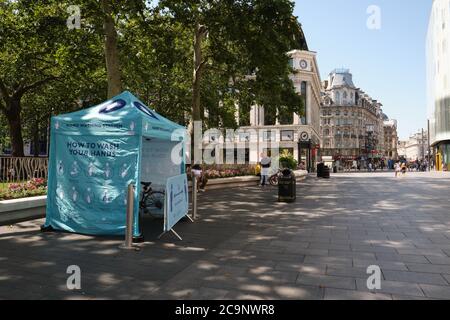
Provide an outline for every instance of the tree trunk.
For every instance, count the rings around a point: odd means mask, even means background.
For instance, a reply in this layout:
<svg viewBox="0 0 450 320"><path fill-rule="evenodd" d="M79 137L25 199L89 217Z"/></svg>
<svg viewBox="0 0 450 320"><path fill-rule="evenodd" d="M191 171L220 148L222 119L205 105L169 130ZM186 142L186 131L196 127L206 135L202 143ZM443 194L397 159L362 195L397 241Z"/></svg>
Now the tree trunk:
<svg viewBox="0 0 450 320"><path fill-rule="evenodd" d="M202 41L206 34L206 28L197 23L195 30L194 39L194 66L192 84L192 113L190 121L188 128L188 131L191 137L191 161L193 160L194 163L200 163L202 146L201 145L200 137L195 137L194 122L202 120L201 107L201 92L200 94L201 87L202 73L204 64L202 50Z"/></svg>
<svg viewBox="0 0 450 320"><path fill-rule="evenodd" d="M35 157L39 157L40 153L40 136L39 123L37 118L33 126L33 154Z"/></svg>
<svg viewBox="0 0 450 320"><path fill-rule="evenodd" d="M21 109L20 98L11 98L6 106L6 110L5 115L9 125L9 129L12 151L12 156L17 157L24 157L24 146L22 132L21 117L20 112L21 114Z"/></svg>
<svg viewBox="0 0 450 320"><path fill-rule="evenodd" d="M112 9L111 0L102 0L102 4L104 15L105 48L105 54L106 66L108 82L108 98L111 98L121 93L122 89L121 71L120 70L119 54L117 44L117 34L114 21L112 14Z"/></svg>
<svg viewBox="0 0 450 320"><path fill-rule="evenodd" d="M195 29L194 46L194 62L193 81L192 90L193 88L192 113L192 121L202 121L201 108L201 96L200 92L202 76L203 66L204 64L202 50L202 41L206 34L206 30L204 26L197 24Z"/></svg>

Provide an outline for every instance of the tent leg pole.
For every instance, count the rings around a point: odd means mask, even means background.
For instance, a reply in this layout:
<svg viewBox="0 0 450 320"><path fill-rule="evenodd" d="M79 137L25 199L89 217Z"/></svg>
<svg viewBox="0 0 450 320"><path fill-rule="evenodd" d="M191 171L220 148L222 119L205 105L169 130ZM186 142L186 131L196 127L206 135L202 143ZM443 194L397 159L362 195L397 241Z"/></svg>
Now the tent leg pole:
<svg viewBox="0 0 450 320"><path fill-rule="evenodd" d="M194 220L188 215L185 216L192 222L194 222Z"/></svg>
<svg viewBox="0 0 450 320"><path fill-rule="evenodd" d="M174 229L169 230L181 241L184 240L177 234L179 233L176 233Z"/></svg>
<svg viewBox="0 0 450 320"><path fill-rule="evenodd" d="M157 238L159 240L167 233L165 232L164 232L160 234Z"/></svg>
<svg viewBox="0 0 450 320"><path fill-rule="evenodd" d="M195 220L197 219L197 181L197 177L194 175L192 175L192 219Z"/></svg>
<svg viewBox="0 0 450 320"><path fill-rule="evenodd" d="M133 183L128 185L127 204L126 223L125 240L124 244L120 247L123 249L135 249L133 245L133 233L134 199L134 195L135 191Z"/></svg>
<svg viewBox="0 0 450 320"><path fill-rule="evenodd" d="M172 232L180 241L184 240L178 235L180 234L176 233L174 229L169 230L168 232L164 232L158 236L158 240L160 240L163 236L169 232Z"/></svg>

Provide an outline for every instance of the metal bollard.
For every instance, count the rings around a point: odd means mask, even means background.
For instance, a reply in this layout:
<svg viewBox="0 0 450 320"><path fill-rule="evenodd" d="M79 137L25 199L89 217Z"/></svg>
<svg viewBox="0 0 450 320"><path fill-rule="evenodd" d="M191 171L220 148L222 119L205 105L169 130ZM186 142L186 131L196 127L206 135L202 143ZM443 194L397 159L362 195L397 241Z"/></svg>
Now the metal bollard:
<svg viewBox="0 0 450 320"><path fill-rule="evenodd" d="M120 247L123 249L135 249L133 245L133 232L134 204L134 200L135 186L131 183L129 186L128 184L127 202L126 223L125 239L125 243Z"/></svg>
<svg viewBox="0 0 450 320"><path fill-rule="evenodd" d="M194 174L192 180L192 218L195 220L197 217L197 178Z"/></svg>

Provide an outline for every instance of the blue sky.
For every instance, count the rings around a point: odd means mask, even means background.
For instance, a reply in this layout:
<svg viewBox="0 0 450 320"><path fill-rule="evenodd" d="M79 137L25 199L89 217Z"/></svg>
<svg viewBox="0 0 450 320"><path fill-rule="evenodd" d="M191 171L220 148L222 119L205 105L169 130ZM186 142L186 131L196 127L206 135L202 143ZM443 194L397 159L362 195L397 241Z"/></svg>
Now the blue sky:
<svg viewBox="0 0 450 320"><path fill-rule="evenodd" d="M295 12L303 26L309 49L318 53L318 62L322 80L326 79L331 69L344 67L351 69L355 85L383 103L385 113L391 118L398 120L400 138L404 139L427 124L425 43L432 0L295 0L296 5ZM367 10L370 5L377 5L381 10L381 30L370 30L367 26L368 15Z"/></svg>

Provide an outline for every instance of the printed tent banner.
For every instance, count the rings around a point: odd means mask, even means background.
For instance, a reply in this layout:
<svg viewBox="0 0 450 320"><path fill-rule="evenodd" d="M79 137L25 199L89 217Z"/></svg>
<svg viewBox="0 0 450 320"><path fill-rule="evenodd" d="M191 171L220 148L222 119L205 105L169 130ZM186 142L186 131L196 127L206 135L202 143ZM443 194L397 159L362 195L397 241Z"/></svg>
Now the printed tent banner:
<svg viewBox="0 0 450 320"><path fill-rule="evenodd" d="M152 182L153 190L165 190L168 178L185 173L184 164L185 138L185 128L163 117L146 106L132 94L127 91L99 105L76 112L53 117L51 121L51 131L48 190L46 220L43 229L48 230L53 229L77 233L97 235L124 235L126 226L127 187L131 183L136 186L134 212L133 236L141 237L139 222L139 201L141 190L141 181Z"/></svg>

